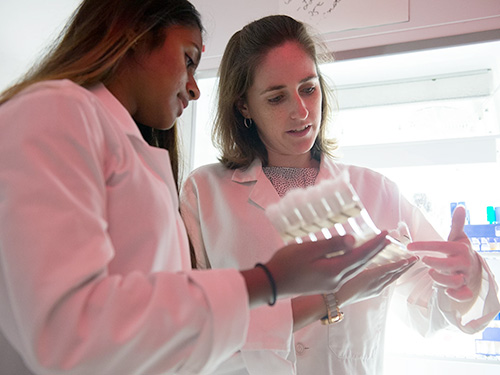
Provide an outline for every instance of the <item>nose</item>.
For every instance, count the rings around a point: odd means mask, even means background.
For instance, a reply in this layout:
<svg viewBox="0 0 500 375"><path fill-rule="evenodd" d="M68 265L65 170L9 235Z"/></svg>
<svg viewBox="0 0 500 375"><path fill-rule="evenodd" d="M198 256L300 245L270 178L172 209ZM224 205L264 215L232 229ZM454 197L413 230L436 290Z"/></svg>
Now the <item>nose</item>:
<svg viewBox="0 0 500 375"><path fill-rule="evenodd" d="M309 112L306 106L306 105L300 96L301 95L296 95L295 99L293 101L293 107L291 111L291 115L290 115L292 119L300 119L298 120L306 119L308 116Z"/></svg>
<svg viewBox="0 0 500 375"><path fill-rule="evenodd" d="M189 100L198 100L200 96L200 91L194 76L191 76L187 84L187 91L189 95Z"/></svg>

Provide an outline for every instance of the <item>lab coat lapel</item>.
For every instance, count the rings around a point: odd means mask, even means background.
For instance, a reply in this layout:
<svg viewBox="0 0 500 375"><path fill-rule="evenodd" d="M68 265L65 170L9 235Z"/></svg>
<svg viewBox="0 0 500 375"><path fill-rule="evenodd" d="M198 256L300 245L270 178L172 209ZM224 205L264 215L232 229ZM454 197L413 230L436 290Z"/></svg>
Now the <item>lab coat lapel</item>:
<svg viewBox="0 0 500 375"><path fill-rule="evenodd" d="M233 175L232 181L239 183L253 183L253 186L249 194L249 202L258 206L265 210L270 205L277 202L280 198L276 191L276 190L264 173L262 169L262 165L260 160L257 159L245 170L236 169Z"/></svg>
<svg viewBox="0 0 500 375"><path fill-rule="evenodd" d="M172 178L170 162L168 151L164 149L157 148L153 147L146 143L143 139L138 137L134 134L127 134L128 137L137 153L143 161L157 176L168 183Z"/></svg>
<svg viewBox="0 0 500 375"><path fill-rule="evenodd" d="M150 146L144 140L138 128L133 119L125 108L111 93L103 84L99 84L90 89L94 94L112 114L121 128L127 136L132 146L139 156L146 167L154 173L158 178L166 183L169 187L170 194L175 207L179 206L175 188L175 184L172 173L168 151Z"/></svg>
<svg viewBox="0 0 500 375"><path fill-rule="evenodd" d="M139 133L128 133L127 135L137 153L146 167L152 171L157 177L163 181L170 187L174 187L175 183L171 167L168 151L164 149L152 147L143 140ZM176 208L178 205L178 199L175 188L169 188L169 193L170 191L172 201Z"/></svg>
<svg viewBox="0 0 500 375"><path fill-rule="evenodd" d="M338 165L329 157L325 157L323 153L321 157L319 172L316 178L315 184L317 184L324 180L331 179L335 179L341 172Z"/></svg>

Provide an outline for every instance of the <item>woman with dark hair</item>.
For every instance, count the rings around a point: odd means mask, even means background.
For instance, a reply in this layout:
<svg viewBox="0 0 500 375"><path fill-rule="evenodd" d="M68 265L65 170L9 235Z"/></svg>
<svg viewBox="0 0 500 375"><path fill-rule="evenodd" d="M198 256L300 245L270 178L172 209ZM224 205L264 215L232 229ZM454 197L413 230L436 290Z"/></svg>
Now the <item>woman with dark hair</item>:
<svg viewBox="0 0 500 375"><path fill-rule="evenodd" d="M60 39L44 60L19 82L0 96L0 358L1 373L26 374L30 371L39 374L200 374L208 372L240 348L246 337L250 309L298 293L316 293L337 287L356 274L362 264L387 244L383 234L367 246L355 249L343 256L327 259L328 252L352 248L353 237L344 236L310 245L285 247L255 266L243 271L231 270L191 271L187 234L178 210L175 122L190 102L200 96L194 76L203 49L201 16L187 0L84 0L76 11ZM16 352L23 362L12 365Z"/></svg>
<svg viewBox="0 0 500 375"><path fill-rule="evenodd" d="M394 290L405 297L404 312L411 316L412 324L424 334L452 325L467 333L474 333L484 328L500 309L495 281L486 264L472 248L463 230L465 215L462 206L456 210L448 241L443 241L419 210L402 197L394 183L372 170L343 164L333 157L336 144L325 136L330 100L327 87L319 69L319 56L324 56L305 25L287 16L276 15L262 18L249 24L232 36L225 50L219 70L218 105L214 128L214 140L220 151L220 163L200 167L188 177L181 192L181 211L194 247L199 268L246 268L259 259L266 258L282 245L282 240L264 211L293 188L304 188L348 173L352 185L378 228L390 230L391 235L405 242L408 235L417 241L407 246L413 250L437 251L447 255L441 259L429 255L414 265L415 257L367 269L348 281L340 288L321 295L303 296L281 301L273 309L262 307L253 311L247 342L241 351L219 369L220 374L270 374L293 373L296 354L298 374L315 374L382 374L384 331L388 308ZM294 330L297 352L293 350L292 334ZM394 288L396 279L400 285Z"/></svg>

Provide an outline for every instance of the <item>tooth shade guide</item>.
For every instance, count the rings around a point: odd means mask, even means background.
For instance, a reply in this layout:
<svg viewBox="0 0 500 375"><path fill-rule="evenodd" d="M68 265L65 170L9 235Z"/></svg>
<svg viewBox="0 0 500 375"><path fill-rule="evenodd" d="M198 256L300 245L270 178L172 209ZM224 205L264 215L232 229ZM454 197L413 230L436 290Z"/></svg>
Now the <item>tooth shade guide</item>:
<svg viewBox="0 0 500 375"><path fill-rule="evenodd" d="M322 238L328 239L334 236L350 234L354 236L356 242L354 246L358 246L377 235L380 231L373 222L349 181L348 173L344 173L334 180L325 180L316 185L305 188L292 189L277 203L269 206L266 213L272 223L280 234L285 243L294 242L301 243L305 240L316 241ZM368 263L366 267L370 268L408 257L409 255L404 244L387 236L392 242L381 252ZM331 253L328 257L340 256L344 251Z"/></svg>

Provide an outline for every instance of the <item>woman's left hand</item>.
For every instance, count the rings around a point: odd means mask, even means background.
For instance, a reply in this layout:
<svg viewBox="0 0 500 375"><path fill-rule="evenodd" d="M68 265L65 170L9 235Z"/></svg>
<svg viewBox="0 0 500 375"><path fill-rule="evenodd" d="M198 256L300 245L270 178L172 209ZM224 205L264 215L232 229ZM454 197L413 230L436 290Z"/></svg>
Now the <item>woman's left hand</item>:
<svg viewBox="0 0 500 375"><path fill-rule="evenodd" d="M464 231L465 218L466 212L464 207L458 206L453 213L451 230L447 241L431 241L413 242L407 246L408 250L413 251L418 255L426 254L420 259L430 268L429 273L436 284L444 288L447 295L451 298L459 302L471 301L476 295L481 282L481 265L478 254L472 248L469 239Z"/></svg>

